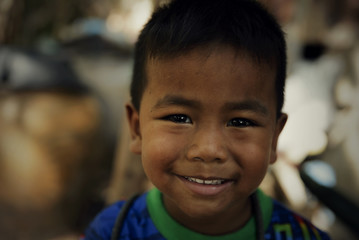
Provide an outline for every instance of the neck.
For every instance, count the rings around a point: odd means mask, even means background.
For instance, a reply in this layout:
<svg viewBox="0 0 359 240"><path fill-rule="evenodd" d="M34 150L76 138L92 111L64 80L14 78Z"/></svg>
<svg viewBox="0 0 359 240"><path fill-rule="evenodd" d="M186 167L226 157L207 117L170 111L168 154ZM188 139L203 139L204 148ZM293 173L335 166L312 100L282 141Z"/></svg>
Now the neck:
<svg viewBox="0 0 359 240"><path fill-rule="evenodd" d="M231 233L236 231L243 227L249 220L252 215L251 207L251 203L249 199L248 199L241 204L237 204L228 209L213 216L209 215L199 216L190 216L186 214L186 209L181 209L176 206L171 200L164 197L163 201L166 209L171 216L178 222L187 228L199 233L206 235L221 235Z"/></svg>

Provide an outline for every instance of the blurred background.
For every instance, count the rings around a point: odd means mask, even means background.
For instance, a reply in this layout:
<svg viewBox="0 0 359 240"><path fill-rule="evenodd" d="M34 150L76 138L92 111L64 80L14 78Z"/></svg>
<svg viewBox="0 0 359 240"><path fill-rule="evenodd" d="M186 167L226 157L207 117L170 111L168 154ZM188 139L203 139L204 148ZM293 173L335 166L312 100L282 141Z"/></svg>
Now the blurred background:
<svg viewBox="0 0 359 240"><path fill-rule="evenodd" d="M150 187L141 167L140 159L128 151L128 132L124 114L124 104L128 99L128 90L133 60L133 46L140 30L154 9L168 1L152 0L0 0L0 239L78 239L95 214L107 205ZM261 0L277 18L286 33L288 48L288 75L284 111L289 114L288 123L279 141L277 162L270 170L261 187L268 194L309 218L312 222L330 233L333 239L359 239L359 40L359 0Z"/></svg>

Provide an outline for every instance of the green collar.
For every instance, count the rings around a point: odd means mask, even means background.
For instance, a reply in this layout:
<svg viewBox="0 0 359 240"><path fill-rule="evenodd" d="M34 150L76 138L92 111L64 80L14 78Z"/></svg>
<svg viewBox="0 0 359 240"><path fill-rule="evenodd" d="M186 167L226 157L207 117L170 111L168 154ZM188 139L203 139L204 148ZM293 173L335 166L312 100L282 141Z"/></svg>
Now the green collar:
<svg viewBox="0 0 359 240"><path fill-rule="evenodd" d="M242 239L255 239L255 221L253 215L244 227L233 233L228 234L219 236L214 236L204 235L193 231L185 227L177 222L169 215L164 206L162 200L162 193L158 189L154 188L148 193L146 200L151 219L152 219L156 227L165 238L173 240L178 239L205 240L219 240ZM273 208L273 204L272 199L267 196L260 190L258 189L257 194L263 217L264 231L269 225Z"/></svg>

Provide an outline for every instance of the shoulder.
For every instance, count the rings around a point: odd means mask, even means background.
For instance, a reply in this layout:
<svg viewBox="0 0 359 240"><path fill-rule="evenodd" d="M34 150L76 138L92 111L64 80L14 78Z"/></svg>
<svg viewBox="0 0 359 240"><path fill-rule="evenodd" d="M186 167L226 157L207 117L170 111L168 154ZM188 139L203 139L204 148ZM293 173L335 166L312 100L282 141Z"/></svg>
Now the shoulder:
<svg viewBox="0 0 359 240"><path fill-rule="evenodd" d="M111 239L111 235L117 218L126 201L119 201L107 207L98 214L90 224L88 228L86 229L85 234L85 240L100 239ZM135 220L142 219L143 212L146 211L146 195L148 194L143 194L137 198L129 210L126 219L126 224L128 224L127 222Z"/></svg>
<svg viewBox="0 0 359 240"><path fill-rule="evenodd" d="M270 225L268 230L272 235L277 236L287 236L288 238L283 239L311 239L315 240L320 239L325 240L330 239L328 235L324 232L312 224L309 220L289 209L277 201L273 199L273 210Z"/></svg>

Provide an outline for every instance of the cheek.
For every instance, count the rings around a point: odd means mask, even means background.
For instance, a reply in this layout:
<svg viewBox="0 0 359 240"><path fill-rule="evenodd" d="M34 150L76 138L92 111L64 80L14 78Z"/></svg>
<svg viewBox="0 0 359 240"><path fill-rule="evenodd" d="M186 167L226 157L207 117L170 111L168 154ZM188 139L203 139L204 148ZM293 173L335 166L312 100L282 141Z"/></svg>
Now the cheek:
<svg viewBox="0 0 359 240"><path fill-rule="evenodd" d="M252 181L259 183L263 178L266 173L269 164L271 153L271 145L269 141L264 143L262 139L260 139L254 142L245 144L242 153L241 165L242 165L244 170L244 174Z"/></svg>
<svg viewBox="0 0 359 240"><path fill-rule="evenodd" d="M144 169L148 177L151 179L164 174L164 172L170 171L174 163L181 155L181 149L180 142L175 138L171 137L171 135L165 134L159 130L153 129L154 130L143 134L142 145L142 161Z"/></svg>

